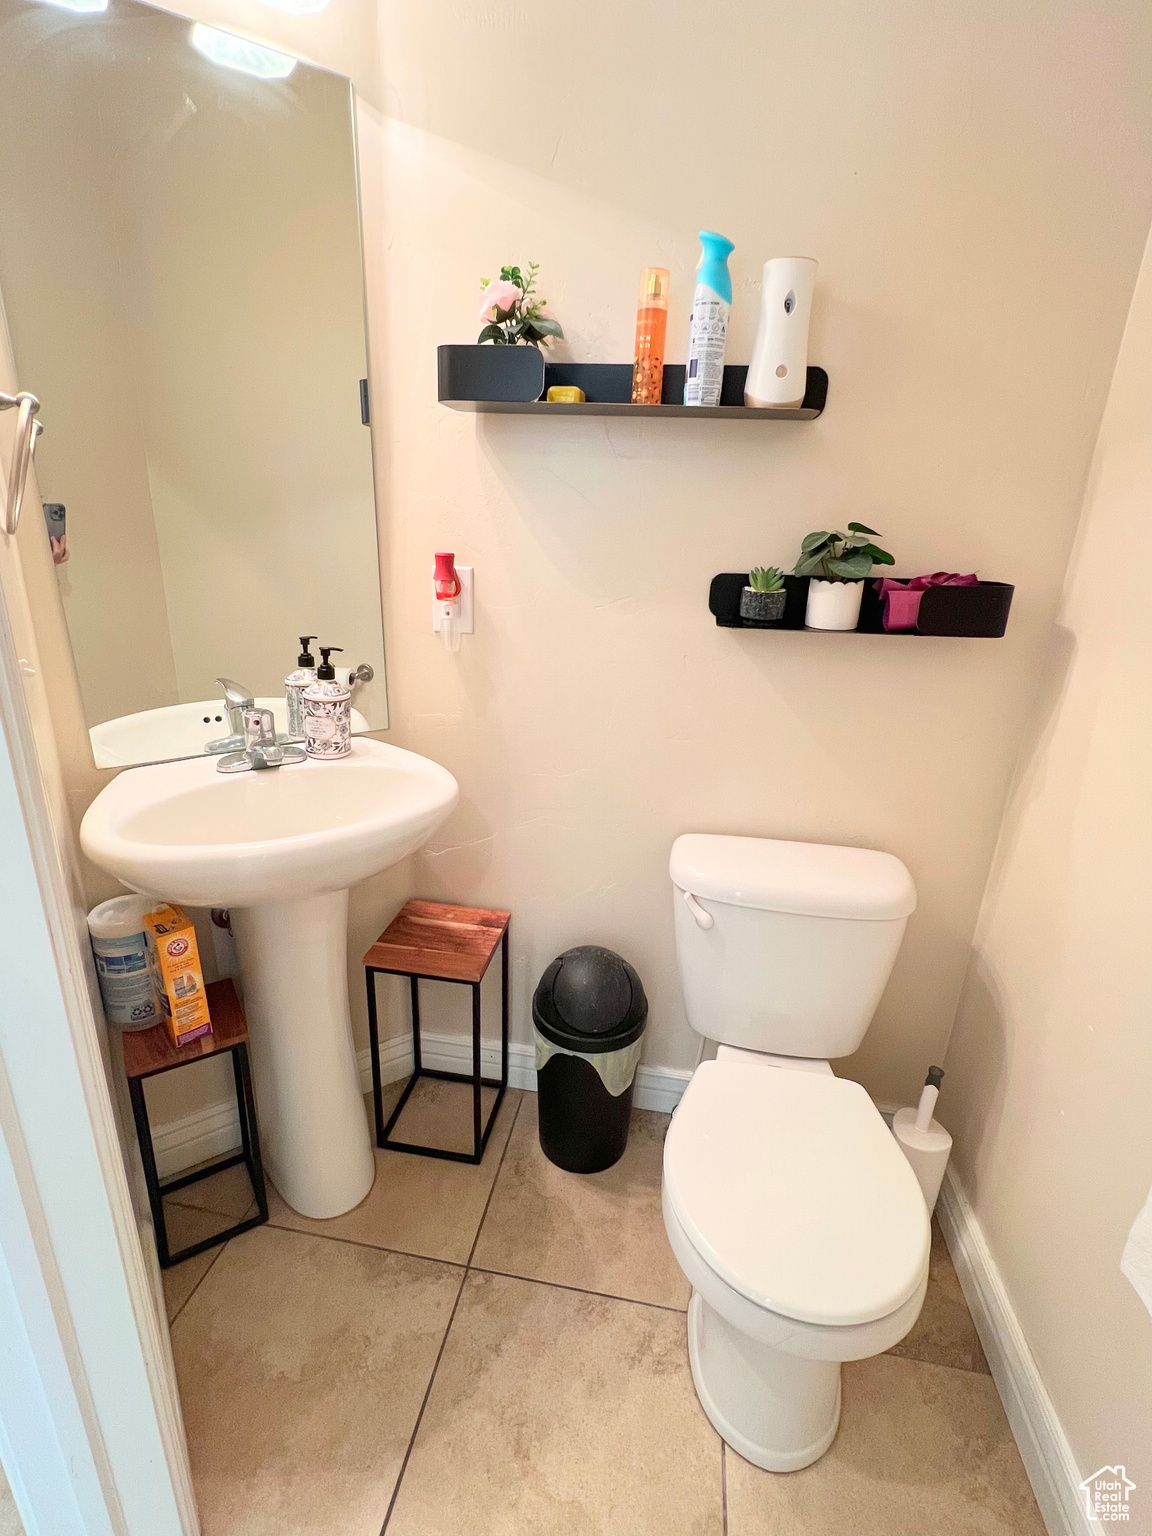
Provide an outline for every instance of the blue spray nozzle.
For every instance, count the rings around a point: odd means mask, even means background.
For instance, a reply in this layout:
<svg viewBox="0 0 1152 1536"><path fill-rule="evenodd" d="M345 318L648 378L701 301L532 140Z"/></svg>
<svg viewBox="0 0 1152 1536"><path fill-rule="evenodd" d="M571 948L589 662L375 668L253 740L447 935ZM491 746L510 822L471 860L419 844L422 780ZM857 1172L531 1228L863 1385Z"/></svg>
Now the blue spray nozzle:
<svg viewBox="0 0 1152 1536"><path fill-rule="evenodd" d="M727 258L734 249L734 243L718 233L710 231L701 231L697 234L703 248L697 270L697 281L706 285L728 304L732 302L731 278L727 266Z"/></svg>

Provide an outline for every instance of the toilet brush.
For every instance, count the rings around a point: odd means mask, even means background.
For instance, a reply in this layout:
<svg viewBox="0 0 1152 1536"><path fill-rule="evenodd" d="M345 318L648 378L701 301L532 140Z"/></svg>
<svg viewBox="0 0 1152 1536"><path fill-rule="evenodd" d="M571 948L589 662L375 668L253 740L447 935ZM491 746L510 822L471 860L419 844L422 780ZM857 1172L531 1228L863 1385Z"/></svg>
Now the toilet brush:
<svg viewBox="0 0 1152 1536"><path fill-rule="evenodd" d="M934 1209L952 1146L952 1138L948 1131L932 1117L943 1075L942 1068L932 1066L929 1071L917 1107L898 1109L893 1120L893 1133L917 1177L930 1215Z"/></svg>

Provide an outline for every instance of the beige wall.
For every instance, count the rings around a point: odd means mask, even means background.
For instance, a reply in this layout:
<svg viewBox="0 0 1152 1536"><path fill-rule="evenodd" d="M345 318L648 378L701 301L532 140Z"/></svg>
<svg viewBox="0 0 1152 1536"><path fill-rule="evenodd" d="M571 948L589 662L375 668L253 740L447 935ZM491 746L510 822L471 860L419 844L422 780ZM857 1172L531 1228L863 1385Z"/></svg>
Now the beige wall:
<svg viewBox="0 0 1152 1536"><path fill-rule="evenodd" d="M1036 683L1150 210L1152 15L1130 0L1099 21L1080 6L1028 2L926 11L909 0L863 10L833 0L786 12L732 5L711 16L724 45L702 49L698 19L665 8L403 0L290 19L250 0L199 0L198 11L352 73L358 92L393 740L444 761L462 782L461 808L414 863L357 891L349 965L359 1008L358 954L405 894L446 895L513 908L516 1035L525 1040L531 985L554 952L581 939L613 944L637 963L653 1000L648 1062L685 1067L695 1056L675 982L665 861L672 837L689 828L851 842L893 850L910 864L922 898L892 984L861 1055L845 1065L882 1098L907 1098L946 1043L1020 729ZM530 421L457 415L435 404L435 344L474 339L477 281L504 260L537 258L575 358L628 358L638 269L659 260L673 269L672 357L681 357L697 227L721 227L737 242L731 359L749 356L761 260L796 249L821 259L812 354L832 375L829 411L814 425ZM882 529L904 572L970 567L1019 585L1009 636L999 643L723 633L705 609L715 571L790 560L807 529L856 516ZM477 569L477 633L451 658L429 631L428 576L432 550L446 546Z"/></svg>
<svg viewBox="0 0 1152 1536"><path fill-rule="evenodd" d="M653 1000L646 1061L684 1068L695 1057L676 982L666 864L671 839L688 828L846 842L893 850L909 863L921 895L892 984L851 1071L882 1099L907 1099L946 1045L1007 783L1076 520L1085 473L1148 222L1150 15L1134 2L1093 28L1080 8L1036 3L926 10L920 6L724 7L712 17L723 46L702 48L698 23L663 6L422 3L381 8L381 93L361 113L366 182L378 174L383 227L370 236L370 299L387 433L382 490L393 736L449 765L462 783L462 807L415 864L411 889L511 907L516 915L517 1030L524 1039L530 986L556 951L584 939L616 946L637 964ZM811 426L561 421L457 415L434 403L436 342L475 339L476 282L504 260L536 258L575 358L629 358L638 270L656 260L672 268L671 356L681 358L698 227L721 228L736 241L731 359L749 357L761 260L795 249L821 259L811 355L831 373L830 408ZM854 517L882 529L904 572L967 568L1019 584L1012 624L1003 643L734 633L716 629L705 606L710 576L758 562L791 563L804 532ZM441 546L476 566L477 635L452 659L427 630L427 563Z"/></svg>
<svg viewBox="0 0 1152 1536"><path fill-rule="evenodd" d="M1092 466L1081 528L1056 627L1047 638L1043 673L1009 805L948 1055L941 1114L956 1136L956 1165L1006 1281L1010 1296L1084 1475L1105 1463L1123 1463L1138 1488L1141 1530L1152 1530L1152 1320L1118 1267L1125 1238L1152 1182L1149 1106L1152 1102L1152 953L1152 704L1148 684L1152 617L1142 559L1152 503L1152 255L1146 256Z"/></svg>

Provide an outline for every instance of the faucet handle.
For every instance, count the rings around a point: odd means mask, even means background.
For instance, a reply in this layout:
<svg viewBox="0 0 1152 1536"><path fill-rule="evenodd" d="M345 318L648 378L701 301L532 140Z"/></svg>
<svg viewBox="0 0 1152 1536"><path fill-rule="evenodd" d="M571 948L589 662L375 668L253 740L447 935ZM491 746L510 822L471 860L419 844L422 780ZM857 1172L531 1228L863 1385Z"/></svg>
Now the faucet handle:
<svg viewBox="0 0 1152 1536"><path fill-rule="evenodd" d="M255 746L268 747L276 745L274 718L271 710L264 708L243 708L242 715L244 749L248 750Z"/></svg>
<svg viewBox="0 0 1152 1536"><path fill-rule="evenodd" d="M271 710L263 708L246 708L239 711L243 749L225 754L217 762L217 772L234 773L254 769L269 769L306 761L306 755L302 748L277 743L274 717Z"/></svg>

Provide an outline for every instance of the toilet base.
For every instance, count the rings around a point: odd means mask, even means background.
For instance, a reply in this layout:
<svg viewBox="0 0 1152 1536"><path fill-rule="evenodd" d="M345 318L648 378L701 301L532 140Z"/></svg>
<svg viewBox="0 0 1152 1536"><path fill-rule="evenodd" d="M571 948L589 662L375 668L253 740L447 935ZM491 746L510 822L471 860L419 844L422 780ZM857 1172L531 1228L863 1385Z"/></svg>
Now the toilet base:
<svg viewBox="0 0 1152 1536"><path fill-rule="evenodd" d="M734 1328L694 1290L688 1310L689 1357L695 1390L709 1420L725 1442L752 1464L773 1472L797 1471L815 1462L831 1446L838 1429L841 1405L840 1362L797 1357L750 1338Z"/></svg>

